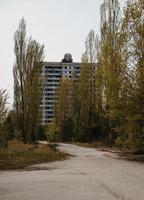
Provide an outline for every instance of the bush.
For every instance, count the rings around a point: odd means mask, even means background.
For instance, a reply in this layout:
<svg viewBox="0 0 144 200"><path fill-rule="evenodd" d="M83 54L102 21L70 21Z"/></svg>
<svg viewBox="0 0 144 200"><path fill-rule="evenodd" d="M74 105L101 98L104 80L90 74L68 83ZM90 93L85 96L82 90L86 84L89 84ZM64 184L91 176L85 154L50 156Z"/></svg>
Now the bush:
<svg viewBox="0 0 144 200"><path fill-rule="evenodd" d="M140 153L144 153L144 127L143 129L141 128L140 130L140 127L137 131L136 130L134 135L133 133L133 143L134 149L136 152L142 154Z"/></svg>
<svg viewBox="0 0 144 200"><path fill-rule="evenodd" d="M57 143L59 138L59 134L60 136L59 131L60 131L58 126L57 125L55 121L51 122L53 123L48 124L47 128L46 129L46 134L47 140L49 144L49 146L52 148L50 149L56 150Z"/></svg>
<svg viewBox="0 0 144 200"><path fill-rule="evenodd" d="M121 138L119 136L115 141L115 145L120 148L124 147L123 146L123 142Z"/></svg>
<svg viewBox="0 0 144 200"><path fill-rule="evenodd" d="M39 124L36 131L36 140L46 140L45 127L43 125Z"/></svg>

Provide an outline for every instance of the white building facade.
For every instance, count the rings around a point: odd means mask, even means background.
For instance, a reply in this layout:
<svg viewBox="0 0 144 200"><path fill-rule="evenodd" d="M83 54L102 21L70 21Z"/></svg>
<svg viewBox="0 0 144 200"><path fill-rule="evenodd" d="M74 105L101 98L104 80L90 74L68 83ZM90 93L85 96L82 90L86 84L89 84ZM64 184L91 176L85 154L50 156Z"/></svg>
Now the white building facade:
<svg viewBox="0 0 144 200"><path fill-rule="evenodd" d="M55 91L59 86L61 80L64 79L72 79L74 73L76 78L79 77L80 73L80 63L73 62L71 54L65 54L64 57L61 62L44 62L44 65L42 70L42 74L44 87L42 101L40 107L41 107L42 115L42 124L50 123L53 119L54 117L54 113L55 95Z"/></svg>

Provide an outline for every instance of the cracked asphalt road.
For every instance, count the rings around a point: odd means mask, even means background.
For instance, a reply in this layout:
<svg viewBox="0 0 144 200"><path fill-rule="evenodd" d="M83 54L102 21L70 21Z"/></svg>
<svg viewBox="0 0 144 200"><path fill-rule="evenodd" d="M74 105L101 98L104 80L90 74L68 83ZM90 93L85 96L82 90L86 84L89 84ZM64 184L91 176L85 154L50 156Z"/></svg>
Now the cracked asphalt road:
<svg viewBox="0 0 144 200"><path fill-rule="evenodd" d="M80 147L75 145L65 144L61 144L60 148L71 154L76 155L67 160L33 166L37 170L21 171L12 171L0 172L0 200L144 200L144 164L140 163L116 159L115 155L107 152L103 152L88 148Z"/></svg>

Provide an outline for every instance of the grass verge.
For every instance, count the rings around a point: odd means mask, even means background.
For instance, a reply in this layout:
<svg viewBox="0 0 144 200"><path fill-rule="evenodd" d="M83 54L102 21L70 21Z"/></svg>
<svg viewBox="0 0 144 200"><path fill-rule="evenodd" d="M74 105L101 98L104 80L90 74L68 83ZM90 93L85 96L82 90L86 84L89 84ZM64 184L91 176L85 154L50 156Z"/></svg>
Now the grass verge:
<svg viewBox="0 0 144 200"><path fill-rule="evenodd" d="M31 145L15 142L13 142L9 144L7 148L1 149L0 150L0 170L9 170L24 169L31 165L49 162L53 161L62 160L66 159L68 156L66 153L58 151L53 151L46 145Z"/></svg>

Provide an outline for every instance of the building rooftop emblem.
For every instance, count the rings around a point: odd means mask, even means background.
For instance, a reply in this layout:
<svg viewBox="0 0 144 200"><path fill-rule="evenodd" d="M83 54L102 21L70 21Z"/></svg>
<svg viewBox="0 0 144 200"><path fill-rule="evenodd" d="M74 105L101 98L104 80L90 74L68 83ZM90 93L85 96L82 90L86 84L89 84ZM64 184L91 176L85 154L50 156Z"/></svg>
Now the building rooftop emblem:
<svg viewBox="0 0 144 200"><path fill-rule="evenodd" d="M66 53L64 56L64 59L63 57L62 62L71 63L73 62L72 55L70 53Z"/></svg>

